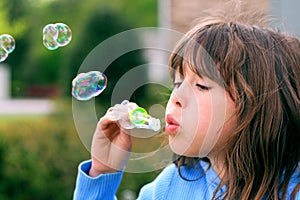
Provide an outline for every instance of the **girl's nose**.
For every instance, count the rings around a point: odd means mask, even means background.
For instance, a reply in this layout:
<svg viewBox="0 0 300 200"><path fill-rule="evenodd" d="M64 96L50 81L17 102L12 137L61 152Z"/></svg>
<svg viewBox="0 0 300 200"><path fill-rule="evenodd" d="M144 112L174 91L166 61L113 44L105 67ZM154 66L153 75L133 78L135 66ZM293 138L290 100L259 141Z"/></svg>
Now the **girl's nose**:
<svg viewBox="0 0 300 200"><path fill-rule="evenodd" d="M188 98L189 98L187 93L188 87L186 83L184 81L179 87L174 89L172 92L170 99L172 103L174 106L182 108L185 107L187 99Z"/></svg>
<svg viewBox="0 0 300 200"><path fill-rule="evenodd" d="M174 106L178 107L182 107L182 104L179 97L178 96L177 92L173 91L170 98L171 98L171 102L172 102Z"/></svg>

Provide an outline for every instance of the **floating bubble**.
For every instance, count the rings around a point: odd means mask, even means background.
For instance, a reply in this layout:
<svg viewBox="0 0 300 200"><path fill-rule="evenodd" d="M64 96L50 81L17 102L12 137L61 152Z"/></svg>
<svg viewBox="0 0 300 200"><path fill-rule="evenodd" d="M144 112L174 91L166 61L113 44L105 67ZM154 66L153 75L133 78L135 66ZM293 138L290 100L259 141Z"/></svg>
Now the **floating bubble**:
<svg viewBox="0 0 300 200"><path fill-rule="evenodd" d="M58 48L58 47L62 47L68 45L70 42L72 38L72 32L71 30L66 24L62 23L58 23L54 24L50 24L46 25L43 29L43 43L46 48L50 50L54 50Z"/></svg>
<svg viewBox="0 0 300 200"><path fill-rule="evenodd" d="M72 35L71 29L66 25L62 23L58 23L56 24L58 31L58 33L57 40L56 40L59 46L66 46L71 41Z"/></svg>
<svg viewBox="0 0 300 200"><path fill-rule="evenodd" d="M15 49L15 41L13 37L11 35L7 34L3 34L1 35L0 36L0 62L2 62L7 59L8 55Z"/></svg>
<svg viewBox="0 0 300 200"><path fill-rule="evenodd" d="M57 44L56 40L58 36L58 30L55 24L47 24L43 29L43 43L46 48L50 50L54 50L58 48L58 44Z"/></svg>
<svg viewBox="0 0 300 200"><path fill-rule="evenodd" d="M102 73L98 71L92 71L85 73L81 73L76 76L77 77L73 79L72 84L72 96L78 100L88 100L98 95L103 92L106 87L107 81L107 80L106 76Z"/></svg>
<svg viewBox="0 0 300 200"><path fill-rule="evenodd" d="M13 37L11 35L7 34L4 34L0 35L0 44L3 49L9 54L15 49L15 41Z"/></svg>

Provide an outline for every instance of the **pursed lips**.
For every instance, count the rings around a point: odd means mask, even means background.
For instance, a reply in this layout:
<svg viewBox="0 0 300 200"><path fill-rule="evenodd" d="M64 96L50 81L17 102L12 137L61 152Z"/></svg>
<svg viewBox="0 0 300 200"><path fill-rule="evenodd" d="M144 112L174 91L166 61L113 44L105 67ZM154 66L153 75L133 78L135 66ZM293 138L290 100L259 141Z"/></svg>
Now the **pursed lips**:
<svg viewBox="0 0 300 200"><path fill-rule="evenodd" d="M165 121L166 119L166 124L165 131L166 129L166 134L171 135L175 134L178 130L180 126L180 125L175 117L172 116L172 114L167 114Z"/></svg>

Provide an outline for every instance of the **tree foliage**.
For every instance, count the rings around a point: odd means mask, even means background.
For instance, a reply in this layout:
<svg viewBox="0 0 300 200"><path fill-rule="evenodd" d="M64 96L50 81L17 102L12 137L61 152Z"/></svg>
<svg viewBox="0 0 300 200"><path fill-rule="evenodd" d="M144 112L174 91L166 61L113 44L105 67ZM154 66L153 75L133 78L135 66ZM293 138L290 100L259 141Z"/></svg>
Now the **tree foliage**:
<svg viewBox="0 0 300 200"><path fill-rule="evenodd" d="M70 97L71 81L76 75L80 65L89 52L100 43L110 37L125 30L142 26L156 26L156 1L147 0L132 2L121 0L91 0L87 1L81 0L0 0L0 34L7 33L12 35L16 41L16 48L4 63L9 65L12 73L12 85L11 90L13 97L28 96L28 90L35 85L41 87L50 85L60 89L62 96ZM88 159L89 155L78 138L71 118L72 114L69 107L72 103L68 102L65 106L58 108L62 111L51 116L31 121L24 118L10 122L0 123L0 199L21 199L71 199L75 184L78 163L84 159ZM121 76L133 67L143 64L145 61L140 51L134 51L121 56L113 62L106 72L109 82L108 88L104 91L98 103L103 108L111 95L111 90ZM42 43L42 29L46 24L62 22L68 25L72 30L73 36L70 44L54 51L47 50ZM130 189L137 192L141 185L153 179L154 174L138 175L138 177L126 173L127 180L122 181L121 190ZM143 90L137 91L137 96L143 96Z"/></svg>
<svg viewBox="0 0 300 200"><path fill-rule="evenodd" d="M137 2L133 5L121 0L106 1L104 0L93 0L89 1L77 0L66 0L62 1L54 0L4 0L0 2L0 31L3 33L8 33L15 37L16 41L16 49L8 58L5 62L11 67L12 77L12 92L13 96L24 96L28 95L28 89L32 86L41 86L54 85L60 88L62 94L69 94L70 78L74 76L74 72L80 65L84 58L90 50L102 41L113 35L125 30L141 26L155 26L157 18L156 15L156 1L149 0ZM67 46L51 51L45 48L42 43L42 29L46 24L61 22L67 24L72 30L73 35L71 43ZM141 59L139 54L135 54L130 60ZM61 84L69 82L68 86Z"/></svg>

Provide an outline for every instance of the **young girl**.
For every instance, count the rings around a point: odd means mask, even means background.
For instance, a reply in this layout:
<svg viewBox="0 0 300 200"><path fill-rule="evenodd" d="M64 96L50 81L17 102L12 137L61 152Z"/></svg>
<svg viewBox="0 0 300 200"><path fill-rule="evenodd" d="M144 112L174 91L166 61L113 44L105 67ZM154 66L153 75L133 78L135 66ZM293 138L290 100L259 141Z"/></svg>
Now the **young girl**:
<svg viewBox="0 0 300 200"><path fill-rule="evenodd" d="M300 199L300 106L300 42L295 38L270 29L236 21L228 21L224 18L211 18L204 20L189 31L176 47L170 59L170 70L174 85L166 110L166 125L165 130L169 140L169 145L176 155L174 163L166 167L158 177L151 183L146 185L141 189L138 199L231 199L253 199L257 200L266 199ZM106 115L100 119L94 135L92 146L92 160L80 163L74 199L114 199L131 146L131 136Z"/></svg>

